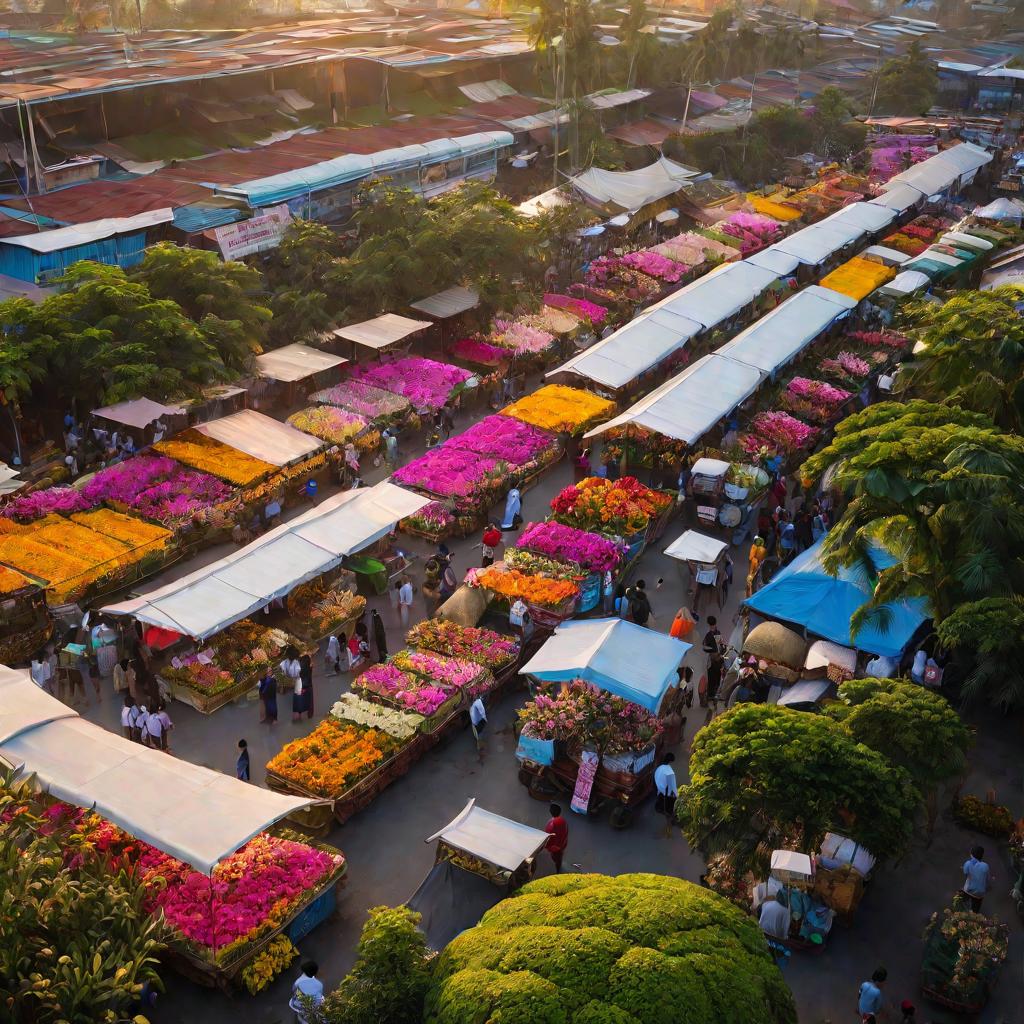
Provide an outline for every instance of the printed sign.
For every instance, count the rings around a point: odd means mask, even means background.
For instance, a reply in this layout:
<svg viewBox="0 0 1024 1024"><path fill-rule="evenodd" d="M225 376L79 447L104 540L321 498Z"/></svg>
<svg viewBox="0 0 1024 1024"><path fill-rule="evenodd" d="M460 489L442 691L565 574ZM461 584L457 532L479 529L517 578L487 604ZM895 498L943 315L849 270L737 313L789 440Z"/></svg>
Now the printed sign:
<svg viewBox="0 0 1024 1024"><path fill-rule="evenodd" d="M215 237L224 260L230 260L277 247L284 233L291 221L291 214L287 205L283 204L275 207L268 208L263 212L247 220L215 228Z"/></svg>

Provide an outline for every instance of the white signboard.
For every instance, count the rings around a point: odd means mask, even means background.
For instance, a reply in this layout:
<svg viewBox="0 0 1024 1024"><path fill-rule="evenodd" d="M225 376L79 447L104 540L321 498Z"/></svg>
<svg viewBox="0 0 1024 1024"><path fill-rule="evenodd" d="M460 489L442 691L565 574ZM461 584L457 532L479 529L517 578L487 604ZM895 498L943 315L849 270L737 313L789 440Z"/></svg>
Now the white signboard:
<svg viewBox="0 0 1024 1024"><path fill-rule="evenodd" d="M277 247L284 233L291 221L291 214L287 204L267 208L261 213L249 219L215 228L215 237L224 259L230 260Z"/></svg>

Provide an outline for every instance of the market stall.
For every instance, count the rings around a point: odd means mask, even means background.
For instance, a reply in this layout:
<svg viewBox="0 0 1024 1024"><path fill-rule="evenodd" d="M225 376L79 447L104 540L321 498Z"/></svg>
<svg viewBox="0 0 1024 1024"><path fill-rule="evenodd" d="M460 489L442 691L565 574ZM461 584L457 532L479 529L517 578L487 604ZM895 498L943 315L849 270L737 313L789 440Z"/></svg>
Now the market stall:
<svg viewBox="0 0 1024 1024"><path fill-rule="evenodd" d="M45 592L42 586L15 570L0 565L0 664L21 663L40 651L53 632L54 624L47 610Z"/></svg>
<svg viewBox="0 0 1024 1024"><path fill-rule="evenodd" d="M473 374L465 369L422 357L406 356L350 367L350 381L361 382L406 398L418 415L435 412L453 402L473 378Z"/></svg>
<svg viewBox="0 0 1024 1024"><path fill-rule="evenodd" d="M559 385L546 385L501 410L501 416L514 418L539 429L578 436L595 424L610 417L614 412L615 407L613 403L588 392Z"/></svg>
<svg viewBox="0 0 1024 1024"><path fill-rule="evenodd" d="M313 393L309 400L323 405L337 407L362 418L379 431L389 426L402 427L414 416L409 399L358 380L349 379L327 389Z"/></svg>
<svg viewBox="0 0 1024 1024"><path fill-rule="evenodd" d="M694 530L686 530L665 549L664 553L679 562L680 574L685 564L688 572L687 594L689 607L696 611L698 586L711 587L720 608L722 603L719 597L721 583L725 577L725 557L729 549L729 543Z"/></svg>
<svg viewBox="0 0 1024 1024"><path fill-rule="evenodd" d="M295 343L265 352L255 357L254 364L257 375L267 383L267 389L261 397L261 402L279 403L285 407L293 406L308 390L327 387L337 382L340 377L341 367L349 361L340 356L300 343Z"/></svg>
<svg viewBox="0 0 1024 1024"><path fill-rule="evenodd" d="M282 934L295 943L333 912L347 866L340 852L265 832L278 821L306 805L308 800L278 795L125 739L91 723L37 687L26 674L0 669L0 757L34 775L42 793L56 801L45 813L55 824L66 823L108 856L114 871L122 862L135 868L147 890L146 904L162 912L171 934L163 959L198 984L227 988L243 980Z"/></svg>
<svg viewBox="0 0 1024 1024"><path fill-rule="evenodd" d="M386 313L369 320L337 328L332 332L334 337L351 342L353 361L357 358L358 346L376 353L395 348L413 338L432 325L431 320L418 320L390 313Z"/></svg>
<svg viewBox="0 0 1024 1024"><path fill-rule="evenodd" d="M554 578L516 570L499 561L484 569L470 571L466 581L472 587L479 587L488 591L499 607L512 609L518 602L523 604L532 622L542 627L551 628L574 614L580 597L580 585L569 578Z"/></svg>
<svg viewBox="0 0 1024 1024"><path fill-rule="evenodd" d="M514 635L475 625L464 625L442 618L430 618L419 623L406 634L406 642L410 647L478 664L488 669L493 675L495 683L491 691L493 696L517 679L521 650L520 638Z"/></svg>
<svg viewBox="0 0 1024 1024"><path fill-rule="evenodd" d="M286 422L297 429L319 438L332 446L343 448L351 442L361 454L371 454L380 450L383 443L381 433L364 417L332 405L321 405L306 408L289 416Z"/></svg>

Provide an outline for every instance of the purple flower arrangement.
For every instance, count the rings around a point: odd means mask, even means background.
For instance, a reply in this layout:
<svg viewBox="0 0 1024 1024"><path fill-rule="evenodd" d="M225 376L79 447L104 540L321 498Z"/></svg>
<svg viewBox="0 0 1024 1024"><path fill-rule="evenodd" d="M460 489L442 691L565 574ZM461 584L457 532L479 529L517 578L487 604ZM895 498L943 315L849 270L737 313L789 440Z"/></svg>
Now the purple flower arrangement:
<svg viewBox="0 0 1024 1024"><path fill-rule="evenodd" d="M554 522L529 523L524 527L516 544L517 548L526 549L556 560L573 562L592 572L601 572L613 570L619 565L622 557L621 549L612 541L599 535Z"/></svg>
<svg viewBox="0 0 1024 1024"><path fill-rule="evenodd" d="M652 277L670 283L678 282L689 269L685 264L673 260L649 249L628 253L621 258L623 263Z"/></svg>
<svg viewBox="0 0 1024 1024"><path fill-rule="evenodd" d="M505 416L493 415L485 418L454 438L445 446L503 461L517 467L525 466L554 449L555 440L552 435L526 423Z"/></svg>
<svg viewBox="0 0 1024 1024"><path fill-rule="evenodd" d="M555 335L525 322L494 319L491 339L495 345L512 350L516 355L538 354L547 350L555 342Z"/></svg>
<svg viewBox="0 0 1024 1024"><path fill-rule="evenodd" d="M3 517L23 522L31 522L50 514L59 513L69 514L87 510L95 506L98 502L88 500L81 491L68 487L53 487L16 497L5 506L0 512Z"/></svg>
<svg viewBox="0 0 1024 1024"><path fill-rule="evenodd" d="M497 366L508 362L513 354L507 348L474 338L461 338L452 344L449 351L452 356L473 363L489 367Z"/></svg>
<svg viewBox="0 0 1024 1024"><path fill-rule="evenodd" d="M509 467L507 463L472 452L465 451L445 444L428 452L397 470L391 478L397 483L443 497L466 498L494 488L508 477Z"/></svg>
<svg viewBox="0 0 1024 1024"><path fill-rule="evenodd" d="M765 447L788 453L794 453L809 446L815 439L820 431L816 428L808 425L783 411L771 411L758 414L753 421L743 449L750 454L755 454Z"/></svg>
<svg viewBox="0 0 1024 1024"><path fill-rule="evenodd" d="M566 310L596 327L602 325L608 316L608 308L579 297L551 293L543 295L544 304L552 307Z"/></svg>
<svg viewBox="0 0 1024 1024"><path fill-rule="evenodd" d="M409 356L388 362L382 362L351 368L351 380L360 381L407 398L416 410L436 410L442 408L452 397L456 389L473 375L468 371L455 366L420 357Z"/></svg>

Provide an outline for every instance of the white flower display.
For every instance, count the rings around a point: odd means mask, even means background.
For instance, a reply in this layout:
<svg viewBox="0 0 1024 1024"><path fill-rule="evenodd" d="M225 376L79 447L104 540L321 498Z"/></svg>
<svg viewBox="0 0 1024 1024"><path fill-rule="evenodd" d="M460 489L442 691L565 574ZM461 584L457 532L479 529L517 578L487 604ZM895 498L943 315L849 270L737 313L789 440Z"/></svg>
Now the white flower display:
<svg viewBox="0 0 1024 1024"><path fill-rule="evenodd" d="M331 709L332 717L359 725L376 728L400 740L407 739L415 735L424 720L423 716L414 713L390 709L370 702L352 693L344 693Z"/></svg>

